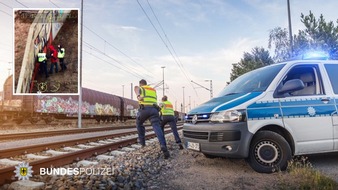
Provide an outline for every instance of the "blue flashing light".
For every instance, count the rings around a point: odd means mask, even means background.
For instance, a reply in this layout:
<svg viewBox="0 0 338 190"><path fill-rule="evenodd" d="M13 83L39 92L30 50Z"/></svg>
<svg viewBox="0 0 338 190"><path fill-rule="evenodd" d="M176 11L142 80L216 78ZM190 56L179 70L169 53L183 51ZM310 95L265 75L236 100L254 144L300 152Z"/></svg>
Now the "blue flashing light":
<svg viewBox="0 0 338 190"><path fill-rule="evenodd" d="M329 59L329 57L328 53L320 51L312 51L314 52L309 52L304 54L302 59L307 60L325 60Z"/></svg>
<svg viewBox="0 0 338 190"><path fill-rule="evenodd" d="M207 118L209 116L205 114L201 116L203 117L201 118Z"/></svg>

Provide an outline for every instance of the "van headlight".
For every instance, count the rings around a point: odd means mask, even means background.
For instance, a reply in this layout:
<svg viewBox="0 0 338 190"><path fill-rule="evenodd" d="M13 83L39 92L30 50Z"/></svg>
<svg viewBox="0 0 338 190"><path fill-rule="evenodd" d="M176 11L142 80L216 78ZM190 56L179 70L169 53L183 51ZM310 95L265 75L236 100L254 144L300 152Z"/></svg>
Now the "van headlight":
<svg viewBox="0 0 338 190"><path fill-rule="evenodd" d="M223 111L215 113L214 112L210 118L210 121L213 122L217 122L221 123L226 122L239 122L246 121L246 114L245 110L226 110L228 111Z"/></svg>

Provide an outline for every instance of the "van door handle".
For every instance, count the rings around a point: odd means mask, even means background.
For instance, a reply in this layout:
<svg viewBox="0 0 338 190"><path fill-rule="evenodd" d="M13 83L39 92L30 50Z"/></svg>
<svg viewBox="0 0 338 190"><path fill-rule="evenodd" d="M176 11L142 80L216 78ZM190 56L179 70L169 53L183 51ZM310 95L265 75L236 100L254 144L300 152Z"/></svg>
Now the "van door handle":
<svg viewBox="0 0 338 190"><path fill-rule="evenodd" d="M331 100L328 98L322 98L321 101L326 104Z"/></svg>

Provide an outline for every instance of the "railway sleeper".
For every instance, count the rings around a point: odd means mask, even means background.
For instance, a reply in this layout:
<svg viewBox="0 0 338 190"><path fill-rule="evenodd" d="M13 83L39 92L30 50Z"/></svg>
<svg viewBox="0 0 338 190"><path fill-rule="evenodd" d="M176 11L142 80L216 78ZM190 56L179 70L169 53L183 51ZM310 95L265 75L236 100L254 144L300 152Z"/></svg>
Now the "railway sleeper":
<svg viewBox="0 0 338 190"><path fill-rule="evenodd" d="M55 118L51 116L47 117L42 118L46 124L50 124L51 122L55 120Z"/></svg>
<svg viewBox="0 0 338 190"><path fill-rule="evenodd" d="M33 117L28 118L28 120L31 124L35 124L41 119L38 117L33 116Z"/></svg>

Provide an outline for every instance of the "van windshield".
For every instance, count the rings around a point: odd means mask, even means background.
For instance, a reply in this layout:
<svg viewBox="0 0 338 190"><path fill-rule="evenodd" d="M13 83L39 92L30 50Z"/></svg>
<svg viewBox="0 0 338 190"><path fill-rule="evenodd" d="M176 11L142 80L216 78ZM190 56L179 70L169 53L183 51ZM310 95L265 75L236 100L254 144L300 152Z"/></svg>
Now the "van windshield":
<svg viewBox="0 0 338 190"><path fill-rule="evenodd" d="M277 65L273 65L260 68L249 72L244 74L233 81L220 92L219 97L234 94L240 93L257 92L261 92L265 91L279 71L283 68L285 64L275 64Z"/></svg>

